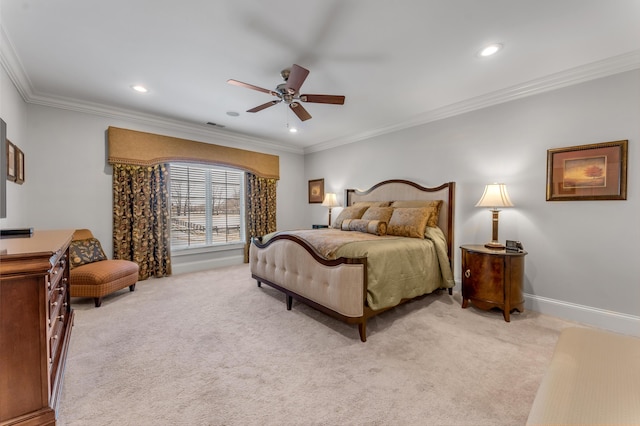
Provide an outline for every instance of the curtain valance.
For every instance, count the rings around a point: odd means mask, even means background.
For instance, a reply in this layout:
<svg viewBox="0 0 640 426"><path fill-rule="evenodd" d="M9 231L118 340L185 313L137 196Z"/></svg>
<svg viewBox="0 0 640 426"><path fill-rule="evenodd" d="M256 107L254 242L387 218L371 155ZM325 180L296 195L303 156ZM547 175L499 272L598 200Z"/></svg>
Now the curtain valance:
<svg viewBox="0 0 640 426"><path fill-rule="evenodd" d="M113 164L123 164L147 166L176 161L220 164L245 170L265 178L279 179L279 156L245 150L172 137L114 127L109 126L108 131L108 163Z"/></svg>

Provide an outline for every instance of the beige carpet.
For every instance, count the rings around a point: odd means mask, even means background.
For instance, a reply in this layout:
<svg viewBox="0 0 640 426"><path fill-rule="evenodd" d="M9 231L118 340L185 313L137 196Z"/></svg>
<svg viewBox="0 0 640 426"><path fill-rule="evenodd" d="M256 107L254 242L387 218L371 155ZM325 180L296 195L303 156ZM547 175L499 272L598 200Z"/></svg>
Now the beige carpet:
<svg viewBox="0 0 640 426"><path fill-rule="evenodd" d="M76 314L59 413L59 425L492 425L523 425L561 329L575 324L532 312L511 315L511 323L506 323L499 311L484 312L473 308L461 309L459 295L434 294L396 308L369 321L367 343L360 342L357 327L337 321L295 301L293 311L286 311L283 294L267 286L257 287L246 264L214 270L140 282L132 294L126 289L104 300L102 307L95 309L90 299L73 299Z"/></svg>

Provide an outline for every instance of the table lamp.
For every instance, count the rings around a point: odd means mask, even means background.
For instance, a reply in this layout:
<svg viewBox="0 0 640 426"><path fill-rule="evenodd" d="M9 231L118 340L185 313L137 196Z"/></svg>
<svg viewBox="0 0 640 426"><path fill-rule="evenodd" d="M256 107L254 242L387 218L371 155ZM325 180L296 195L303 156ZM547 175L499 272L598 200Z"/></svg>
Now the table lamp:
<svg viewBox="0 0 640 426"><path fill-rule="evenodd" d="M498 215L501 207L512 207L513 205L509 197L505 184L493 183L495 184L487 184L481 198L475 206L478 207L489 207L492 213L492 240L485 244L485 247L492 249L503 249L506 247L498 241Z"/></svg>
<svg viewBox="0 0 640 426"><path fill-rule="evenodd" d="M331 211L333 207L335 207L339 206L338 202L337 201L337 197L335 193L326 193L324 199L322 203L322 206L328 207L329 211L329 215L328 224L330 228L331 226Z"/></svg>

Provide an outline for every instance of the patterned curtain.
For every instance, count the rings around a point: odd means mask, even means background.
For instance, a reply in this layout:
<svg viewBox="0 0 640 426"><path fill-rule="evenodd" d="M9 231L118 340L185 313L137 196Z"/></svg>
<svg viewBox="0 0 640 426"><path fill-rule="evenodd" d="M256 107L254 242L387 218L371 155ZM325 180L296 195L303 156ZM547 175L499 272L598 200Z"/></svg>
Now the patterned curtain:
<svg viewBox="0 0 640 426"><path fill-rule="evenodd" d="M262 236L268 233L276 231L276 197L277 179L263 178L247 172L246 205L246 241L244 257L245 264L249 259L249 248L252 237Z"/></svg>
<svg viewBox="0 0 640 426"><path fill-rule="evenodd" d="M170 246L169 234L170 230L169 214L168 171L165 165L144 166L113 164L113 258L131 260L139 264L139 280L144 280L151 276L160 277L171 275Z"/></svg>

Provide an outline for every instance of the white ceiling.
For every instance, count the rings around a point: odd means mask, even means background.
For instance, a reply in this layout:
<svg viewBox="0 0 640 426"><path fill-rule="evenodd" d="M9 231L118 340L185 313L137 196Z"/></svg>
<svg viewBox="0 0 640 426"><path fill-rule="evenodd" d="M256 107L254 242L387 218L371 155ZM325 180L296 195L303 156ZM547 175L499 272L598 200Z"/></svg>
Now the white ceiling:
<svg viewBox="0 0 640 426"><path fill-rule="evenodd" d="M182 125L186 123L219 134L255 138L290 149L308 152L425 122L564 85L640 67L640 0L179 0L0 0L1 61L27 102L108 113L132 112L140 117ZM225 83L231 78L272 90L281 82L280 71L295 62L311 71L300 93L346 95L345 105L303 104L313 118L303 123L283 103L254 114L244 111L274 99L267 94ZM480 58L476 53L488 43L503 43L504 49L491 58ZM129 88L135 83L147 86L151 92L141 95ZM296 135L286 132L287 122L301 129ZM241 113L236 118L226 115L230 110ZM225 128L206 126L207 122L219 123Z"/></svg>

